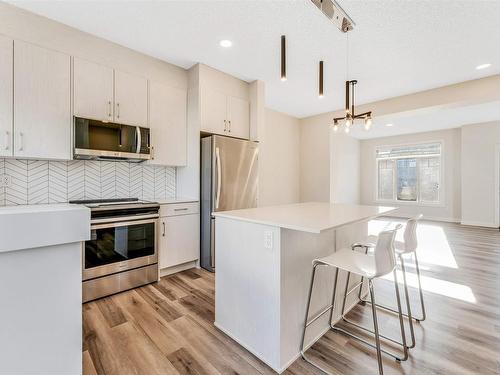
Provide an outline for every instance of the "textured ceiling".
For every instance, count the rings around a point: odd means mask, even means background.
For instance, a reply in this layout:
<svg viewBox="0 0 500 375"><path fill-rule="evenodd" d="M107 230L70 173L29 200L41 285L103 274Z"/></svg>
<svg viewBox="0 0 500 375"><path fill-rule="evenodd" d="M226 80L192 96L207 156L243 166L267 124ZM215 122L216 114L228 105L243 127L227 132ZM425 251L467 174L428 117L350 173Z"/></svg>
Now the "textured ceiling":
<svg viewBox="0 0 500 375"><path fill-rule="evenodd" d="M9 1L13 4L182 67L188 68L198 61L248 81L259 79L266 82L266 103L268 107L299 117L304 117L341 108L343 104L344 86L346 75L346 37L336 29L310 1L254 1ZM358 25L349 35L349 77L358 79L357 103L364 103L424 90L489 75L500 73L500 1L419 1L360 1L340 0L341 4ZM281 33L287 35L288 53L288 80L282 83L279 78L279 42ZM317 95L317 66L320 59L325 60L325 97L320 100ZM233 48L224 49L217 44L222 39L233 40ZM475 70L475 65L492 62L492 68L480 71Z"/></svg>

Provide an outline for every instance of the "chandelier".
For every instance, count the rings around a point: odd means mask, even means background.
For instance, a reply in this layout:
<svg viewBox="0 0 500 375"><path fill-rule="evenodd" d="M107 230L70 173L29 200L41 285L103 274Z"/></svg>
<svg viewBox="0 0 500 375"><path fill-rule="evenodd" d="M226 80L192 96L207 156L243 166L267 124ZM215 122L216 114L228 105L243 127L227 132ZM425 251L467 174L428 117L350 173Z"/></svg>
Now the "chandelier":
<svg viewBox="0 0 500 375"><path fill-rule="evenodd" d="M370 130L372 123L371 111L366 112L358 114L356 114L355 109L355 85L357 84L357 80L349 80L345 82L345 117L338 117L333 119L333 131L337 132L340 126L344 126L345 133L349 133L351 127L355 122L357 120L363 120L365 130Z"/></svg>

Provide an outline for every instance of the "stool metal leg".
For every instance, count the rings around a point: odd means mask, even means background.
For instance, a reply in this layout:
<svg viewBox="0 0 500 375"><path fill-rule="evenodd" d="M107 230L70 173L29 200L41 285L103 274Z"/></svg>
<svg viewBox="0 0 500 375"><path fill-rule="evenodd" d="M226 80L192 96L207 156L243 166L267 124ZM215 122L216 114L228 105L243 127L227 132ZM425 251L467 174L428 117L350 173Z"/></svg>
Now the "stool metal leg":
<svg viewBox="0 0 500 375"><path fill-rule="evenodd" d="M317 267L323 264L315 264L313 267L313 271L310 284L308 300L306 309L305 320L301 343L301 355L304 360L310 364L324 373L330 375L330 373L326 370L306 357L304 345L305 341L305 336L307 327L315 321L331 308L330 317L330 324L331 324L334 306L335 304L335 299L338 277L338 269L336 267L334 284L332 296L332 301L330 306L321 312L312 319L308 321L308 317L309 313L312 296L312 293L314 285L316 270Z"/></svg>
<svg viewBox="0 0 500 375"><path fill-rule="evenodd" d="M416 269L418 281L420 298L421 305L422 317L420 318L414 318L418 321L424 321L426 318L426 313L425 309L424 302L423 290L421 284L421 278L418 260L416 251L415 253L414 251L414 258Z"/></svg>
<svg viewBox="0 0 500 375"><path fill-rule="evenodd" d="M394 282L398 309L397 311L399 316L400 326L402 341L398 341L394 339L384 335L378 333L378 336L384 339L399 345L402 346L403 354L403 358L390 352L382 349L381 351L397 360L398 362L407 360L409 355L408 352L408 347L406 341L406 336L404 326L403 314L402 310L401 301L397 279L396 269L392 272L394 273L395 283ZM353 322L342 316L343 321L355 327L370 333L374 334L375 332L359 324ZM373 347L373 345L365 340L345 330L339 328L335 328L335 329L347 334L352 337L369 345ZM373 281L369 279L369 287L371 284L373 289ZM367 301L371 304L373 309L373 301ZM375 304L375 308L380 305Z"/></svg>
<svg viewBox="0 0 500 375"><path fill-rule="evenodd" d="M401 265L403 278L403 282L405 294L407 313L409 323L411 339L411 344L408 348L414 348L416 344L413 323L413 319L411 311L411 306L410 302L408 286L406 276L406 272L405 263L402 255L399 256ZM395 271L395 281L396 289L398 284L397 277Z"/></svg>
<svg viewBox="0 0 500 375"><path fill-rule="evenodd" d="M372 311L374 328L376 345L377 355L378 366L380 375L383 375L383 368L381 352L379 333L378 327L378 323L376 311L375 299L373 287L373 281L369 279L369 287L372 304Z"/></svg>
<svg viewBox="0 0 500 375"><path fill-rule="evenodd" d="M411 319L412 319L418 322L425 320L426 315L425 310L423 296L423 291L421 287L420 278L420 272L418 266L418 262L416 262L416 267L419 284L420 300L422 308L423 316L422 318L418 318L412 315ZM377 304L377 307L394 313L398 313L398 310L388 306ZM406 298L409 298L408 287L406 281L406 275L404 270L404 279ZM371 303L369 300L363 299L360 297L361 302L366 303ZM410 318L407 312L402 314L407 318ZM361 288L358 295L361 296ZM416 252L415 254L415 260L416 258Z"/></svg>

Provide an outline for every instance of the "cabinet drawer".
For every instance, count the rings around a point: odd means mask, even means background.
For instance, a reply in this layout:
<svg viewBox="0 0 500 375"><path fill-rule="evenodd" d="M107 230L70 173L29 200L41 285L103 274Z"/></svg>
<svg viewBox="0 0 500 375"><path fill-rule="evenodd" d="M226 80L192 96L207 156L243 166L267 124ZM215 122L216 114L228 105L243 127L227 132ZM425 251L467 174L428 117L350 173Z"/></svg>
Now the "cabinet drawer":
<svg viewBox="0 0 500 375"><path fill-rule="evenodd" d="M184 203L166 204L160 206L160 217L171 216L176 216L180 215L195 214L199 213L199 202L191 202L189 203Z"/></svg>

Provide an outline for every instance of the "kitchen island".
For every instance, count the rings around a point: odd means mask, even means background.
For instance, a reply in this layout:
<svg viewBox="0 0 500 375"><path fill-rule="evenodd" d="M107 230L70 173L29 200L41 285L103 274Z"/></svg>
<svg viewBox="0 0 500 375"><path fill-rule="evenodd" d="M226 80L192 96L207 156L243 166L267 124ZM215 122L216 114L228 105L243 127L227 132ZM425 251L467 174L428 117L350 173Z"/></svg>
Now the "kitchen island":
<svg viewBox="0 0 500 375"><path fill-rule="evenodd" d="M396 211L391 207L386 207L310 202L212 213L216 219L215 232L215 299L216 303L215 320L216 326L280 374L300 356L300 346L313 259L326 256L338 249L360 240L367 234L368 220ZM332 301L334 269L320 268L317 273L311 308L310 316L315 315ZM330 314L326 314L309 327L305 343L311 345L329 329L328 318ZM338 296L333 320L338 320L345 283L345 276L341 273L339 279ZM358 301L354 292L347 301L346 310L353 307ZM360 280L351 276L351 283L354 284Z"/></svg>
<svg viewBox="0 0 500 375"><path fill-rule="evenodd" d="M47 204L0 207L0 374L30 375L35 374L66 375L78 375L82 373L82 314L81 310L82 296L82 242L90 238L90 210L84 206L65 204Z"/></svg>

